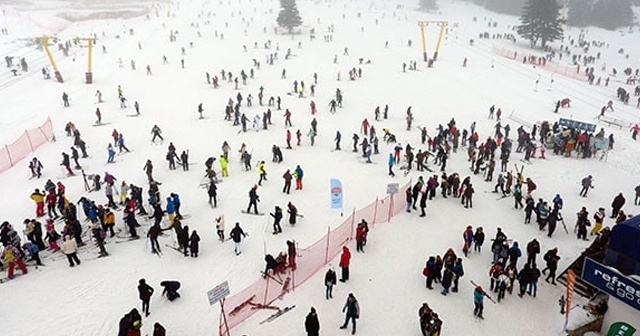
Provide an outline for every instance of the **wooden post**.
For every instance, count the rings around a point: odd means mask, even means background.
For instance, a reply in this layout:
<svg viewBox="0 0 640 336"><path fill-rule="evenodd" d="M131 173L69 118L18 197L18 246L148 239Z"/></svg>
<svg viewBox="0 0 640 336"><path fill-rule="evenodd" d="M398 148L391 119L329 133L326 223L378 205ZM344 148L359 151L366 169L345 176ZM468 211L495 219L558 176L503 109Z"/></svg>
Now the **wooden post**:
<svg viewBox="0 0 640 336"><path fill-rule="evenodd" d="M25 134L28 140L30 147L32 153L34 150L32 142L29 135L28 131L25 131Z"/></svg>
<svg viewBox="0 0 640 336"><path fill-rule="evenodd" d="M437 59L440 47L443 34L445 29L447 25L447 23L446 21L442 21L437 23L440 28L439 36L437 41L436 48L435 53L434 51L433 61L436 61Z"/></svg>
<svg viewBox="0 0 640 336"><path fill-rule="evenodd" d="M421 32L421 37L423 53L423 58L426 63L428 60L426 45L425 31L425 27L427 24L427 22L425 21L420 21L418 22Z"/></svg>

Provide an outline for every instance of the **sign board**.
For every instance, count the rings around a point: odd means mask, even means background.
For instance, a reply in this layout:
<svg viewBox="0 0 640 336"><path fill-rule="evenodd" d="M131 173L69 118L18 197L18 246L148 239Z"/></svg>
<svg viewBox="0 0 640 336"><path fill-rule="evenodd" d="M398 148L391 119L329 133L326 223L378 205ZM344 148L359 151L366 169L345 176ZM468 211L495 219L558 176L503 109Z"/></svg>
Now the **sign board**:
<svg viewBox="0 0 640 336"><path fill-rule="evenodd" d="M611 325L607 334L607 336L631 336L635 333L636 329L632 326L626 323L622 322L616 322Z"/></svg>
<svg viewBox="0 0 640 336"><path fill-rule="evenodd" d="M637 282L625 276L612 268L596 262L588 258L585 258L582 277L588 283L615 298L640 311L640 283Z"/></svg>
<svg viewBox="0 0 640 336"><path fill-rule="evenodd" d="M331 179L330 182L331 208L334 209L342 209L343 205L343 190L341 181L336 179Z"/></svg>
<svg viewBox="0 0 640 336"><path fill-rule="evenodd" d="M228 281L225 281L207 292L207 295L210 305L213 305L230 294L230 290L229 288Z"/></svg>
<svg viewBox="0 0 640 336"><path fill-rule="evenodd" d="M590 132L595 132L596 128L596 125L588 123L578 121L570 119L560 118L559 121L559 125L564 127Z"/></svg>
<svg viewBox="0 0 640 336"><path fill-rule="evenodd" d="M399 190L399 183L391 183L387 184L387 194L397 194Z"/></svg>

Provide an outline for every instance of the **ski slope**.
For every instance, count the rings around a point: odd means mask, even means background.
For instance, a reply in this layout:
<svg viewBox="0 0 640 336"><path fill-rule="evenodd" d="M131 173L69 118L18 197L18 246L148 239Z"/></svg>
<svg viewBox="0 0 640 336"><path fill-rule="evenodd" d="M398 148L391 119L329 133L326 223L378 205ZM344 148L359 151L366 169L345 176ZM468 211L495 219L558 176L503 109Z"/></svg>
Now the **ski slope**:
<svg viewBox="0 0 640 336"><path fill-rule="evenodd" d="M361 122L366 117L382 137L382 128L390 128L401 144L421 148L419 127L427 127L431 136L453 117L461 129L476 121L481 140L493 134L494 120L487 120L488 108L495 103L514 133L518 125L509 115L531 123L564 117L592 123L607 100L615 100L613 116L636 123L640 110L617 102L614 89L623 85L622 68L639 66L638 30L609 32L589 27L586 40L608 41L596 65L596 77L605 76L612 66L619 70L608 87L594 86L493 54L493 47L540 55L528 49L528 42L476 38L480 32L511 33L517 18L490 13L470 4L440 1L439 13L419 13L410 5L394 1L377 2L298 1L305 31L315 27L316 38L273 34L279 1L194 1L168 3L140 2L160 9L140 18L69 22L55 16L59 13L76 14L87 10L48 0L35 6L3 4L3 21L12 35L0 37L1 55L25 56L32 70L16 79L3 72L0 76L0 142L10 143L24 130L52 118L58 141L41 147L34 154L45 166L42 180L29 179L27 159L0 175L1 220L8 220L20 233L23 219L35 214L29 194L49 179L62 180L73 203L85 194L81 177L62 178L60 152L68 152L73 140L65 136L64 125L71 120L78 127L92 157L79 161L88 174L109 172L121 181L147 187L142 166L151 158L163 197L174 191L182 196L182 212L192 216L183 222L202 237L199 259L186 258L164 245L173 245L172 238L160 238L163 257L152 256L144 239L121 244L107 243L110 257L95 260L97 249L80 252L82 265L70 269L64 260L42 259L47 265L0 286L0 328L2 335L116 335L119 319L133 307L140 307L136 287L140 277L156 289L149 317L143 319L143 334L151 334L154 321L163 324L170 335L211 335L218 331L219 304L210 308L205 292L227 279L233 295L259 279L265 253L275 254L286 249L286 240L295 239L302 249L345 220L329 205L329 179L341 179L345 194L345 213L363 207L385 193L387 183L415 181L420 173L387 175L387 157L394 145L380 142L380 152L369 165L351 151L351 134L359 132ZM261 311L230 332L234 335L304 335L303 321L311 305L317 309L323 335L341 335L342 307L348 293L353 292L361 304L358 335L419 335L417 309L426 301L444 322L443 335L485 335L490 334L561 335L564 321L556 301L565 290L540 281L537 299L509 296L497 306L485 301L485 321L474 322L471 279L489 288L490 244L485 242L483 253L464 258L465 276L460 281L460 292L442 297L439 286L427 291L421 271L427 258L453 248L461 256L462 232L467 225L482 226L490 240L499 226L524 249L528 241L537 237L543 251L558 246L561 272L588 244L558 229L552 238L523 222L524 213L513 209L512 199L496 200L492 183L471 175L476 192L473 209L464 209L457 199L437 197L428 203L426 218L404 213L370 231L365 254L355 253L355 243L351 243L351 280L334 288L334 300L324 300L323 270L276 304L297 307L270 323L258 324L273 312ZM550 201L557 192L564 196L564 214L571 233L574 212L586 205L591 212L608 205L620 191L627 197L626 213L637 213L631 201L638 171L638 149L627 129L597 125L616 137L615 148L604 161L560 157L547 150L547 160L537 159L523 171L539 185L534 197ZM53 33L63 40L95 34L100 38L93 54L94 84L85 85L86 48L72 47L69 58L52 49L65 83L43 80L38 70L47 63L43 53L25 45L24 39ZM272 109L274 125L267 131L243 133L223 120L225 104L239 93L254 96L253 107L240 110L250 119L267 109L258 105L257 94L262 85L266 99L281 96L283 111ZM283 223L283 235L271 235L271 217L240 214L248 202L247 192L258 180L256 161L266 160L269 180L258 189L263 213L292 201L304 216L294 229ZM208 207L206 189L199 188L206 158L220 155L223 140L231 145L229 176L218 188L218 209ZM422 60L418 20L445 20L449 23L435 67L428 69ZM240 256L234 255L232 242L218 242L213 218L224 214L228 232L236 221L249 233ZM233 83L222 82L218 90L206 83L205 71L220 78L220 71L249 72L255 59L262 64L252 79L235 91ZM305 170L304 190L282 195L282 173L299 165ZM190 153L191 169L170 171L165 158L168 142ZM116 156L116 163L107 165L106 148L114 128L123 133L131 153ZM284 107L292 110L293 133L299 128L303 134L302 146L285 150ZM161 296L160 280L181 280L181 298L171 303ZM469 174L466 153L463 149L449 158L447 173ZM308 92L315 72L319 76L315 97L299 98L291 94L294 80L304 81ZM254 170L243 172L237 152L243 142L253 154ZM578 197L580 179L591 173L596 183L588 198ZM344 93L344 106L335 114L327 113L337 87ZM433 53L438 31L434 24L426 27L428 53ZM312 148L306 135L313 117L318 121L318 135ZM389 120L374 121L373 109L389 104ZM571 107L553 114L555 100L571 97ZM281 146L285 162L271 163L271 146ZM152 144L150 130L157 123L166 141ZM130 107L120 109L116 86L121 85ZM336 129L342 133L342 151L331 152ZM411 105L415 127L407 132L404 113ZM402 62L418 61L418 70L402 72ZM363 77L348 81L348 71L361 68ZM92 127L99 106L105 126ZM107 202L103 192L87 194L98 203ZM141 117L131 117L133 101L140 103ZM62 107L61 92L70 94L71 107ZM572 316L572 324L586 318L578 307ZM275 51L279 57L271 67L264 58ZM312 117L308 104L315 100L319 113ZM203 103L205 119L198 119L197 105ZM519 153L512 153L510 168L522 158ZM96 104L95 91L102 91L104 103ZM577 39L579 29L572 28L565 34ZM176 42L169 42L170 30L178 31ZM141 220L141 234L152 223ZM498 28L487 28L488 21L498 22ZM117 227L125 228L117 211ZM262 46L270 40L273 47L268 51ZM283 59L289 47L294 57ZM332 35L332 42L324 42L323 35ZM629 59L617 52L622 47Z"/></svg>

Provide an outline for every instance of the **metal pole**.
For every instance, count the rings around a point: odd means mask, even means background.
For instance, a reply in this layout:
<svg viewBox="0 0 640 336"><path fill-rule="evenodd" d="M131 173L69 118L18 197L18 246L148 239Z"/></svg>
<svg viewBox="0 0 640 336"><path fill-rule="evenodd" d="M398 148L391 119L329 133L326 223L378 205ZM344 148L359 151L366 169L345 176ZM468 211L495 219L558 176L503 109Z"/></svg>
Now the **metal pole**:
<svg viewBox="0 0 640 336"><path fill-rule="evenodd" d="M225 298L222 298L220 302L221 308L221 312L223 317L223 321L225 329L225 335L230 335L229 327L228 326L225 312L224 311L224 304Z"/></svg>
<svg viewBox="0 0 640 336"><path fill-rule="evenodd" d="M328 227L327 230L326 240L325 257L325 266L328 262L328 255L330 240L330 227Z"/></svg>

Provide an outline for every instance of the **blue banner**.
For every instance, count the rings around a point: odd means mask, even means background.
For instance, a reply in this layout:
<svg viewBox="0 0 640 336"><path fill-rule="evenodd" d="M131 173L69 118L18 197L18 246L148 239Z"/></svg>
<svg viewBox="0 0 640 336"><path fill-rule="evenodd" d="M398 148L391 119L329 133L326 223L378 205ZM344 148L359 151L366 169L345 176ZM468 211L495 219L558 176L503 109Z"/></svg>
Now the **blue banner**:
<svg viewBox="0 0 640 336"><path fill-rule="evenodd" d="M331 204L331 208L336 209L342 209L343 207L343 191L342 184L339 180L335 179L331 179L330 182Z"/></svg>
<svg viewBox="0 0 640 336"><path fill-rule="evenodd" d="M595 287L625 303L637 310L640 311L640 284L609 267L596 262L586 257L585 259L582 276L582 279Z"/></svg>

